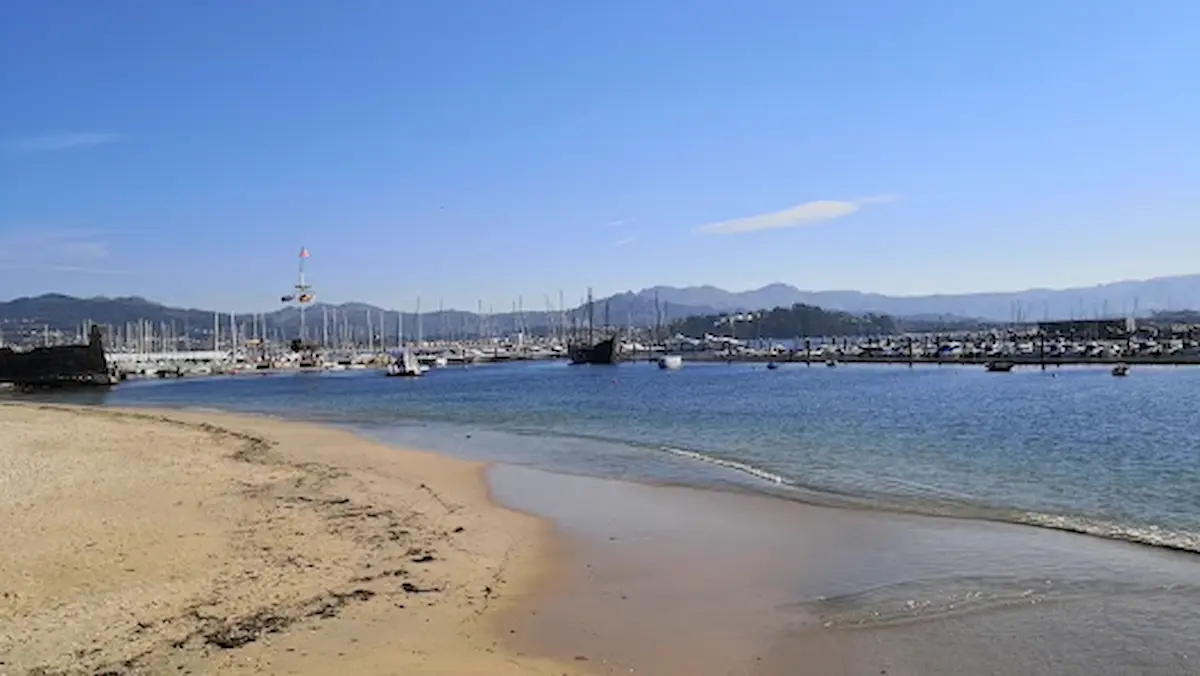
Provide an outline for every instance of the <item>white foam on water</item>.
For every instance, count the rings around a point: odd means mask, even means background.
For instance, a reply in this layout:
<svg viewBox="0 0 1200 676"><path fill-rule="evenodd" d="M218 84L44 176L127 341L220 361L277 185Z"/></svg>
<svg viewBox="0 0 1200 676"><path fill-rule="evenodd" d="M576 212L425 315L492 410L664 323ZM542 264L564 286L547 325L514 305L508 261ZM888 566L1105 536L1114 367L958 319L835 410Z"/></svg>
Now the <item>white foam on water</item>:
<svg viewBox="0 0 1200 676"><path fill-rule="evenodd" d="M977 518L1045 528L1181 551L1200 553L1200 533L1173 530L1151 525L1124 524L1097 519L1033 512L1019 512L1014 516L981 506L981 511L965 508L966 513L959 514L943 509L933 510L899 504L890 507L908 511L932 515ZM721 458L696 451L663 446L659 449L675 456L732 470L778 486L805 488L794 481L774 472L743 462ZM958 492L911 482L893 480L893 483L932 494L950 497L968 503L972 501L972 496Z"/></svg>
<svg viewBox="0 0 1200 676"><path fill-rule="evenodd" d="M764 469L745 463L720 458L693 451L663 446L661 450L673 455L737 471L777 485L794 485L794 483L782 476Z"/></svg>

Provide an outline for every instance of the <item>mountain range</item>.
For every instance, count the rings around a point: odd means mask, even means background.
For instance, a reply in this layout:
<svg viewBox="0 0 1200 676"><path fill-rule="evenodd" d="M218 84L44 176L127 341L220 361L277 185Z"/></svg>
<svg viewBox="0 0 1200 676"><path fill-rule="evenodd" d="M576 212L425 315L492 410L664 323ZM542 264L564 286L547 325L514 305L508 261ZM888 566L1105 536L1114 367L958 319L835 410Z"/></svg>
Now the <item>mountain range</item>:
<svg viewBox="0 0 1200 676"><path fill-rule="evenodd" d="M717 311L732 311L790 306L796 303L855 313L873 312L899 317L924 317L951 316L1001 322L1110 316L1144 315L1169 310L1200 309L1200 274L1122 281L1093 286L1063 289L1030 289L1021 291L915 296L893 296L855 291L805 291L786 284L773 284L749 291L731 292L710 286L678 288L657 286L634 294L643 299L658 295L660 299L691 308L702 307Z"/></svg>
<svg viewBox="0 0 1200 676"><path fill-rule="evenodd" d="M877 313L911 321L957 323L967 320L1002 323L1018 320L1060 319L1105 316L1146 315L1167 310L1200 309L1200 274L1118 282L1083 288L948 295L897 296L851 291L807 291L783 284L773 284L751 291L732 292L711 286L677 288L664 286L613 295L596 301L593 307L595 322L646 327L694 316L765 309L801 304L853 313ZM214 311L170 307L139 297L104 298L76 298L58 293L0 302L0 327L48 328L73 332L85 321L120 326L144 320L158 326L172 324L177 332L196 336L211 335ZM533 332L554 326L586 323L587 309L579 306L563 313L538 311L496 313L488 316L457 310L423 313L420 325L426 337L510 333L522 327ZM313 305L308 310L309 331L320 332L326 319L335 315L351 334L366 336L368 316L377 335L382 314L384 335L395 336L401 318L393 311L362 303L346 303L338 305ZM268 327L293 335L299 327L299 311L293 306L264 314ZM416 315L403 313L404 333L411 336L419 329ZM238 315L239 324L251 324L251 314Z"/></svg>

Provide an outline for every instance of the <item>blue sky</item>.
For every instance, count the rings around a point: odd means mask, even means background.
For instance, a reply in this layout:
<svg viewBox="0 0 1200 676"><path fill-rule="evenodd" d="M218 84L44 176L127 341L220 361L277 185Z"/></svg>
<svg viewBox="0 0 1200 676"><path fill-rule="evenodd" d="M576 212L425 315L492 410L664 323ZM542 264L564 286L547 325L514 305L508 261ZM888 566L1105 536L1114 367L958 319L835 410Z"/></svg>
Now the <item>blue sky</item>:
<svg viewBox="0 0 1200 676"><path fill-rule="evenodd" d="M778 1L529 0L160 2L14 1L0 7L0 298L52 291L92 295L136 294L171 303L244 310L271 309L294 280L297 251L307 245L312 280L322 301L365 300L391 307L436 306L508 308L518 296L535 309L562 290L574 302L589 284L600 294L661 284L748 288L779 281L810 289L855 289L900 294L1072 286L1126 278L1200 272L1200 4L1193 0L824 2Z"/></svg>

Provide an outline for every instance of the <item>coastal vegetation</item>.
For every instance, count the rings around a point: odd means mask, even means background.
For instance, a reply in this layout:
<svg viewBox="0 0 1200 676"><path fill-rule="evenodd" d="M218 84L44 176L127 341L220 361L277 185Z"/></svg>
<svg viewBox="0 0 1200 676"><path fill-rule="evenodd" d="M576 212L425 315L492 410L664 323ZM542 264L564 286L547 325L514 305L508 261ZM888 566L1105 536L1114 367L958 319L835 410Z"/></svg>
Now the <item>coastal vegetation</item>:
<svg viewBox="0 0 1200 676"><path fill-rule="evenodd" d="M805 304L796 304L789 307L778 307L770 310L742 313L723 313L689 317L672 323L669 328L671 332L692 336L702 336L706 334L724 335L743 338L779 339L800 337L833 336L892 335L900 331L898 322L891 316L872 313L858 314L829 310Z"/></svg>

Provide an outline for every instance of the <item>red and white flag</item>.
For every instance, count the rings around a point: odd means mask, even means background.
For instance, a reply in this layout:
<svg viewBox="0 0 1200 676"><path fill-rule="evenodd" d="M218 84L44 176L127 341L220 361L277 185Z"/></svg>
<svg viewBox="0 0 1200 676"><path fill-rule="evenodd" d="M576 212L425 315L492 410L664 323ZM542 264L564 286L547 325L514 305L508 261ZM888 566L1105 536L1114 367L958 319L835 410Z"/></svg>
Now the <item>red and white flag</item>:
<svg viewBox="0 0 1200 676"><path fill-rule="evenodd" d="M305 259L309 258L310 254L307 248L302 248L301 252L300 253L300 258Z"/></svg>

